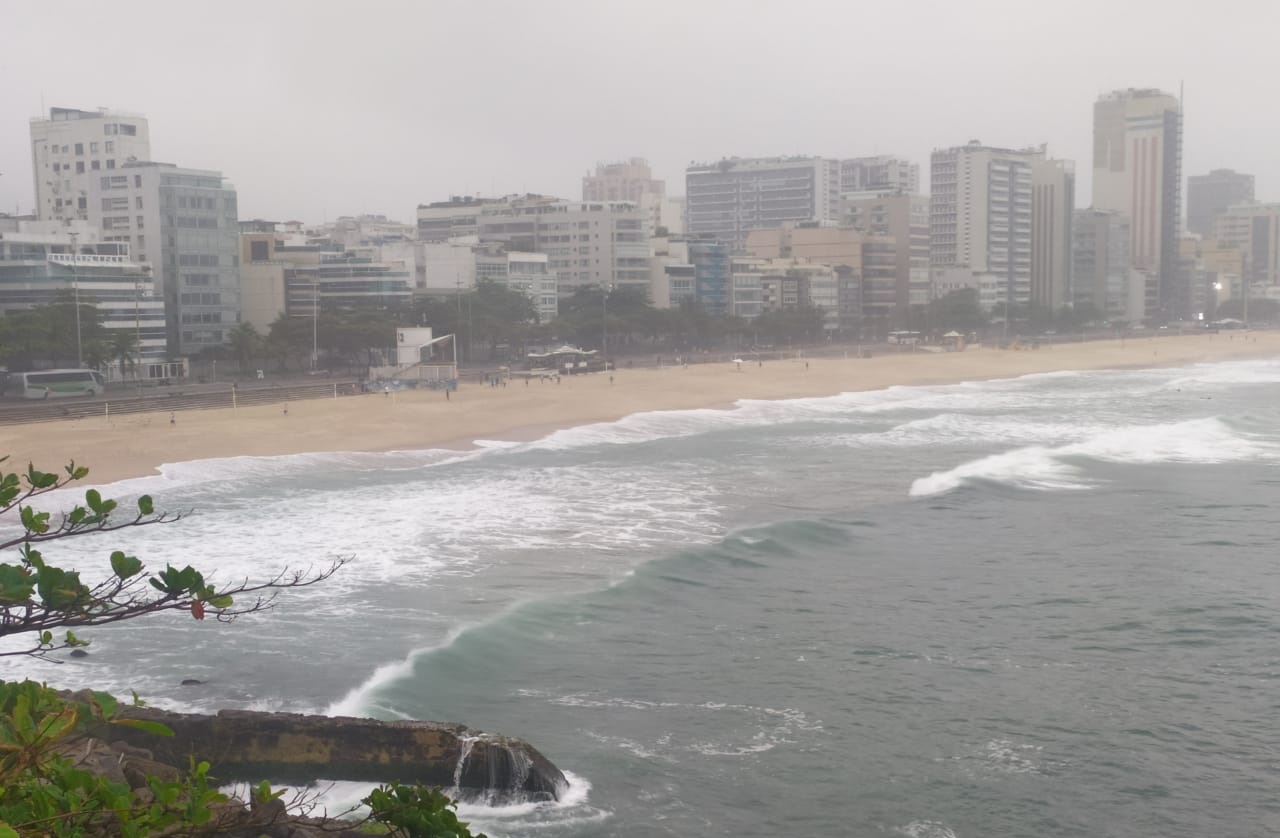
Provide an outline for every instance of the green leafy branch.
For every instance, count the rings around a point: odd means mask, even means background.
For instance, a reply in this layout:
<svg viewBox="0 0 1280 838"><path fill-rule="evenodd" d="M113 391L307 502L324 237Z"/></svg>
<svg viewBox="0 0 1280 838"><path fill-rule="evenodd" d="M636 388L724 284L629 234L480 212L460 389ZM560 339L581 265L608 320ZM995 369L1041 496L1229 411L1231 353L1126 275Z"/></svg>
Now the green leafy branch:
<svg viewBox="0 0 1280 838"><path fill-rule="evenodd" d="M193 567L176 568L171 565L150 574L138 558L116 549L107 556L112 574L93 586L83 582L78 571L51 565L36 545L53 540L178 521L183 515L155 511L152 498L146 494L136 500L136 510L125 515L114 500L103 498L95 488L86 490L84 500L54 523L50 513L37 511L26 501L86 477L89 469L70 463L62 476L29 466L25 474L0 471L0 517L17 510L21 533L0 542L0 549L18 546L18 563L0 563L0 637L31 633L34 639L27 647L0 652L0 656L43 656L54 651L87 645L73 630L109 624L161 611L182 610L201 620L210 615L224 623L241 615L269 609L281 589L307 586L328 578L347 561L339 558L322 570L285 568L264 582L251 584L246 580L227 586L215 586Z"/></svg>

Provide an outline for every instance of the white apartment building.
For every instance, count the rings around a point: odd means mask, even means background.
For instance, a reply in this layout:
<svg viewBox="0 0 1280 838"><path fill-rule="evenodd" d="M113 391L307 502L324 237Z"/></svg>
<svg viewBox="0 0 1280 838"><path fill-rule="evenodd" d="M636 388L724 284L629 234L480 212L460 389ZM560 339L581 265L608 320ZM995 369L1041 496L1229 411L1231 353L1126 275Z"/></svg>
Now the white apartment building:
<svg viewBox="0 0 1280 838"><path fill-rule="evenodd" d="M323 235L345 247L380 245L412 241L417 238L417 229L415 225L403 223L388 219L385 215L364 214L356 216L342 216L334 221L320 225L314 232Z"/></svg>
<svg viewBox="0 0 1280 838"><path fill-rule="evenodd" d="M240 250L237 193L218 171L179 168L173 164L146 162L129 163L112 172L99 172L89 181L88 202L89 221L102 230L104 241L128 242L137 261L151 263L166 304L170 353L186 356L223 343L240 319Z"/></svg>
<svg viewBox="0 0 1280 838"><path fill-rule="evenodd" d="M547 254L550 271L558 278L560 296L570 295L580 286L628 287L648 293L650 278L649 222L643 209L631 202L575 202L539 197L526 197L486 206L477 219L477 235L481 242L502 242L508 250Z"/></svg>
<svg viewBox="0 0 1280 838"><path fill-rule="evenodd" d="M511 195L499 198L484 198L477 196L453 196L449 200L419 205L417 209L417 239L424 242L446 242L450 239L477 235L477 220L486 207L503 207L518 199L536 199L542 196L530 195L521 196Z"/></svg>
<svg viewBox="0 0 1280 838"><path fill-rule="evenodd" d="M539 322L545 323L554 320L558 313L558 293L556 276L550 271L546 253L511 252L496 246L482 247L476 249L474 258L476 279L492 281L523 294L530 300L538 314Z"/></svg>
<svg viewBox="0 0 1280 838"><path fill-rule="evenodd" d="M35 118L30 122L36 213L40 219L89 219L89 185L104 173L122 168L127 162L150 159L149 127L146 118L140 115L105 110L87 111L64 108L50 108L49 119Z"/></svg>
<svg viewBox="0 0 1280 838"><path fill-rule="evenodd" d="M976 276L992 274L1003 279L1003 285L991 305L1011 301L1016 305L1027 305L1031 300L1032 197L1032 162L1039 152L989 147L973 140L968 145L933 151L931 162L930 255L931 271L959 268Z"/></svg>
<svg viewBox="0 0 1280 838"><path fill-rule="evenodd" d="M1179 280L1177 266L1181 200L1182 112L1178 98L1155 89L1127 89L1100 96L1094 108L1093 207L1126 214L1130 222L1130 257L1133 267L1156 273L1160 279L1156 315L1168 319L1187 319L1192 316L1189 287Z"/></svg>
<svg viewBox="0 0 1280 838"><path fill-rule="evenodd" d="M840 161L840 192L845 193L873 192L880 193L900 192L911 195L920 193L919 164L892 156L874 156L844 159Z"/></svg>
<svg viewBox="0 0 1280 838"><path fill-rule="evenodd" d="M773 158L728 158L715 163L692 165L686 171L686 233L692 238L713 239L728 244L736 255L745 252L747 234L752 230L778 227L789 221L834 222L838 220L840 187L840 161L815 157Z"/></svg>

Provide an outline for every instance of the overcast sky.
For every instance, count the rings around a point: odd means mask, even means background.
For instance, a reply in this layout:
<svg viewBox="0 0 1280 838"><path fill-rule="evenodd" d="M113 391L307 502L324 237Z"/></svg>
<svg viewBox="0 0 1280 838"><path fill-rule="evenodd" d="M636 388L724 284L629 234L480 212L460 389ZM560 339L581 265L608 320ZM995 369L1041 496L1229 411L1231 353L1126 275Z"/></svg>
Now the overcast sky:
<svg viewBox="0 0 1280 838"><path fill-rule="evenodd" d="M1092 104L1099 93L1122 87L1185 88L1185 175L1228 167L1256 174L1259 199L1280 200L1276 34L1280 26L1280 2L1226 0L928 1L708 0L445 0L334 2L115 0L108 2L4 0L0 25L0 212L31 212L33 197L28 121L53 106L138 112L148 116L154 159L223 172L238 188L241 217L315 221L368 212L412 222L416 205L457 194L535 192L580 198L581 176L598 161L645 156L673 194L683 194L684 166L728 156L900 154L920 163L926 190L929 150L979 139L988 144L1019 147L1047 142L1052 155L1076 160L1081 207L1089 195Z"/></svg>

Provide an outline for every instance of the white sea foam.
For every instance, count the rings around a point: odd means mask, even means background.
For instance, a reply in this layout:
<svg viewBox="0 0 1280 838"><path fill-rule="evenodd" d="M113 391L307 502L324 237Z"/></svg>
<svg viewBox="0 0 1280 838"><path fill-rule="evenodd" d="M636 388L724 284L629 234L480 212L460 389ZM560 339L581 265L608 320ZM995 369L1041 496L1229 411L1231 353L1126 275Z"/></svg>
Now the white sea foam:
<svg viewBox="0 0 1280 838"><path fill-rule="evenodd" d="M957 834L942 822L927 820L918 820L894 829L893 832L912 838L958 838Z"/></svg>
<svg viewBox="0 0 1280 838"><path fill-rule="evenodd" d="M460 802L456 809L459 819L470 824L474 831L482 831L493 836L522 833L527 830L548 827L564 828L605 820L611 813L588 805L592 784L584 778L569 771L562 771L569 784L557 801L530 802L499 806ZM357 819L367 816L369 809L360 802L380 784L376 783L320 779L307 786L273 785L273 791L285 793L282 798L288 805L304 800L311 806L310 815ZM239 783L221 787L222 792L246 801L252 794L247 784Z"/></svg>
<svg viewBox="0 0 1280 838"><path fill-rule="evenodd" d="M1147 464L1174 462L1207 464L1243 461L1275 455L1274 447L1262 441L1244 437L1215 417L1168 424L1124 427L1097 433L1085 440L1052 448L1033 446L992 455L968 462L947 471L936 472L913 482L909 494L915 497L925 497L953 490L973 480L989 480L1023 488L1051 490L1086 488L1090 485L1070 459L1081 458L1120 463Z"/></svg>
<svg viewBox="0 0 1280 838"><path fill-rule="evenodd" d="M1022 488L1039 489L1070 489L1087 487L1079 479L1079 470L1056 459L1053 450L1038 446L1032 446L989 456L963 464L945 472L937 472L913 481L908 494L913 497L926 497L951 491L975 479L993 480Z"/></svg>
<svg viewBox="0 0 1280 838"><path fill-rule="evenodd" d="M1280 383L1280 361L1270 360L1257 360L1226 363L1196 365L1178 370L1183 374L1165 383L1163 388L1179 390L1253 384L1273 384Z"/></svg>
<svg viewBox="0 0 1280 838"><path fill-rule="evenodd" d="M944 444L968 444L996 439L1007 443L1044 444L1078 440L1106 430L1106 426L1069 422L1037 421L1025 417L1017 420L1006 417L948 412L904 423L884 432L873 434L850 435L844 438L848 444L860 446L891 446L914 447Z"/></svg>

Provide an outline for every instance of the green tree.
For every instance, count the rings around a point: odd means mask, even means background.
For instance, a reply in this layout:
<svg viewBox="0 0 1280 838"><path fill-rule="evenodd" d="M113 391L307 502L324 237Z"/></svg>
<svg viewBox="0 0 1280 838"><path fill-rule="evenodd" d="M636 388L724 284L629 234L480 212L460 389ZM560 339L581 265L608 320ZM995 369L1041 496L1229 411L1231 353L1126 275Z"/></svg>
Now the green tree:
<svg viewBox="0 0 1280 838"><path fill-rule="evenodd" d="M87 364L98 367L109 361L109 336L101 320L101 314L92 301L81 298L79 306L79 327L76 318L77 307L70 292L61 292L53 303L37 306L29 310L12 312L0 318L0 357L12 368L33 368L37 363L56 366L77 366L82 357Z"/></svg>
<svg viewBox="0 0 1280 838"><path fill-rule="evenodd" d="M810 305L804 305L766 311L756 318L753 325L756 332L761 340L772 343L801 342L813 341L821 338L825 316L823 309Z"/></svg>
<svg viewBox="0 0 1280 838"><path fill-rule="evenodd" d="M229 331L228 340L229 348L237 363L240 373L244 374L253 367L254 361L261 356L264 348L264 338L251 323L243 322Z"/></svg>
<svg viewBox="0 0 1280 838"><path fill-rule="evenodd" d="M965 288L956 290L928 304L927 318L929 325L925 330L945 332L954 330L964 332L976 331L986 325L987 319L981 308L977 289Z"/></svg>
<svg viewBox="0 0 1280 838"><path fill-rule="evenodd" d="M293 317L282 313L270 325L264 348L268 356L277 361L277 369L281 371L287 370L291 360L298 362L300 368L306 364L312 350L313 340L313 324L311 318Z"/></svg>

